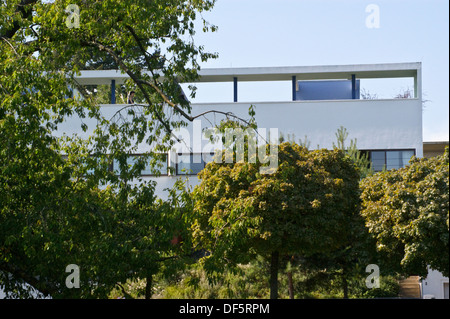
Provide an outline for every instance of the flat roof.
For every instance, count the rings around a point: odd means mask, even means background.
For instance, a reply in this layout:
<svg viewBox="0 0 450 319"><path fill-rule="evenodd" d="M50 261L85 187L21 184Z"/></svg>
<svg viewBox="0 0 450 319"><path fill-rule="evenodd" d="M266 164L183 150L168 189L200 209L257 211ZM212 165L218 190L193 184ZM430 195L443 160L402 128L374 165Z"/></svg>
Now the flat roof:
<svg viewBox="0 0 450 319"><path fill-rule="evenodd" d="M350 79L353 73L358 78L382 78L417 77L418 70L421 70L421 62L408 62L406 63L361 64L347 65L296 66L284 67L266 67L232 68L204 68L199 71L200 79L196 82L230 82L236 77L240 82L245 81L290 81L294 75L297 80L341 79ZM84 85L97 84L110 84L112 80L116 80L116 84L122 84L125 80L129 78L128 75L117 70L82 70L81 75L75 78L79 83Z"/></svg>
<svg viewBox="0 0 450 319"><path fill-rule="evenodd" d="M237 77L239 81L269 81L292 80L292 76L296 76L297 80L334 79L350 79L353 73L358 78L381 78L404 77L414 77L421 66L420 62L414 63L369 64L349 65L300 66L284 67L264 67L242 68L230 68L202 69L199 74L201 75L200 82L216 82L233 81L233 77Z"/></svg>

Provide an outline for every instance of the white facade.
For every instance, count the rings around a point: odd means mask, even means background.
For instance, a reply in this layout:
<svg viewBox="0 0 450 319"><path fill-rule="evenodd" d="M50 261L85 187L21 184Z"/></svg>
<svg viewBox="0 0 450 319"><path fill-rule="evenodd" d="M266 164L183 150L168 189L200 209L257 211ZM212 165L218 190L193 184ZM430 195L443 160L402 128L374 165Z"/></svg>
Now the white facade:
<svg viewBox="0 0 450 319"><path fill-rule="evenodd" d="M421 294L423 299L449 299L449 278L442 275L443 274L433 269L429 269L427 277L421 280Z"/></svg>
<svg viewBox="0 0 450 319"><path fill-rule="evenodd" d="M341 126L346 128L349 134L347 142L356 138L358 149L377 152L412 151L418 157L423 157L422 120L422 104L421 63L382 64L290 67L204 69L200 71L200 82L234 82L236 91L237 82L254 81L292 81L292 91L293 97L292 101L269 102L239 102L225 103L202 103L192 104L192 115L200 114L206 111L215 110L222 112L230 112L241 118L248 119L248 109L253 104L256 112L255 118L259 128L268 129L276 129L286 137L288 134L298 139L307 137L311 149L322 148L331 148L336 141L335 133ZM333 80L399 78L409 77L414 79L414 96L406 99L382 99L364 100L359 98L332 100L296 100L294 96L298 90L298 81L313 80ZM210 142L201 135L202 129L219 122L221 117L212 113L189 124L184 133L184 144L179 144L168 155L168 165L176 167L179 157L178 153L204 153L210 150ZM436 271L430 269L428 277L421 281L422 298L448 298L448 278ZM98 85L111 84L113 80L115 85L123 84L128 76L112 69L102 71L82 71L77 80L82 85ZM157 195L162 198L168 197L165 188L170 188L178 178L188 178L191 186L197 185L199 181L196 175L170 174L160 177L143 177L157 182ZM95 121L83 120L90 128L85 134L80 129L80 120L75 117L60 125L56 135L77 133L78 135L87 137L95 126ZM100 107L104 115L110 116L127 105L121 104L107 104ZM146 146L142 146L141 152L146 151ZM0 290L0 298L4 297Z"/></svg>
<svg viewBox="0 0 450 319"><path fill-rule="evenodd" d="M407 158L399 165L405 165L411 155L423 157L422 120L421 63L395 63L389 64L281 67L201 69L199 82L208 82L212 83L229 82L234 83L234 103L202 103L192 104L192 115L200 114L206 111L215 110L223 112L230 112L243 119L249 119L248 110L251 105L255 106L255 118L259 128L275 129L285 137L289 134L297 140L307 138L311 149L322 148L331 148L336 141L335 133L343 125L349 134L347 143L356 138L358 148L369 152L376 151L378 157L388 158L388 153L405 152ZM413 78L414 88L414 96L407 99L382 99L364 100L355 95L352 99L319 100L296 100L300 81L380 79L401 78ZM237 102L237 83L247 81L292 81L292 100L277 102ZM210 142L200 136L202 128L211 127L214 123L218 123L223 116L211 113L189 124L183 135L185 144L181 144L168 156L170 165L174 166L177 162L177 153L203 153ZM83 85L109 84L114 80L115 86L124 83L128 76L112 69L102 71L82 71L76 81ZM165 199L166 195L163 189L171 186L179 176L145 177L158 181L157 194ZM59 127L59 133L80 133L80 122L74 119ZM102 105L102 112L110 117L118 110L127 105L119 104ZM191 186L199 182L195 175L188 176ZM96 124L83 121L87 124Z"/></svg>
<svg viewBox="0 0 450 319"><path fill-rule="evenodd" d="M369 150L382 149L415 149L417 156L422 157L423 153L422 138L421 102L417 99L393 99L389 100L344 100L322 101L301 101L279 102L233 103L193 104L193 112L201 113L209 109L215 109L235 114L243 118L247 118L248 109L253 103L256 113L255 117L259 128L276 128L285 135L292 134L303 139L306 135L311 144L311 148L315 149L318 145L322 148L332 148L333 142L336 143L335 133L340 126L345 127L349 133L348 140L356 138L359 149Z"/></svg>
<svg viewBox="0 0 450 319"><path fill-rule="evenodd" d="M349 132L347 143L352 139L356 139L358 148L369 152L386 153L403 150L411 152L418 157L423 157L422 118L422 78L421 63L395 63L385 64L280 67L205 69L201 70L199 82L234 82L234 103L191 103L193 116L212 110L229 112L243 119L248 119L248 109L253 104L256 112L255 118L259 128L276 129L285 137L289 135L304 140L306 135L311 149L322 148L331 149L336 140L335 132L342 126ZM365 100L355 96L351 99L296 100L295 96L298 91L298 81L381 79L402 78L413 78L414 94L410 99L371 99ZM292 81L292 100L276 102L237 102L237 83L248 81ZM182 135L185 143L177 145L173 151L168 154L168 165L176 167L178 160L178 153L206 153L211 149L209 140L201 136L201 130L219 122L221 117L211 114L189 124ZM448 278L436 271L430 270L428 277L421 281L422 298L448 298ZM124 83L128 76L116 71L83 71L77 81L81 84L109 84L113 79L116 85ZM164 199L168 196L164 188L170 188L178 178L188 178L190 186L200 183L196 175L176 174L158 177L144 177L157 182L157 195ZM118 110L127 105L119 104L102 105L102 113L112 115ZM67 133L79 131L79 125L73 122L61 130Z"/></svg>

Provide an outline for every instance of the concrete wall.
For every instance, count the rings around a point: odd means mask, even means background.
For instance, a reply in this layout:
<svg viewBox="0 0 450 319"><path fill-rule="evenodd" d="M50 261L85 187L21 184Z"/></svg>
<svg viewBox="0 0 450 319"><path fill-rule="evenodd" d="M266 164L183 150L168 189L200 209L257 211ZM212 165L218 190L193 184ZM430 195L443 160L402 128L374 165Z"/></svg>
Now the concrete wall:
<svg viewBox="0 0 450 319"><path fill-rule="evenodd" d="M289 133L303 140L305 134L311 143L311 148L315 149L318 144L322 148L331 148L336 139L335 133L340 126L344 126L349 133L348 142L356 137L358 148L366 150L373 149L416 149L416 156L423 157L422 126L422 107L419 99L390 99L388 100L344 100L322 101L302 101L254 103L256 112L256 120L260 128L278 128L285 136ZM193 114L197 114L210 109L214 109L226 112L231 112L244 118L248 118L248 109L251 103L218 103L214 104L193 104Z"/></svg>
<svg viewBox="0 0 450 319"><path fill-rule="evenodd" d="M358 149L416 149L416 156L423 157L422 124L422 107L419 99L392 99L388 100L349 100L315 101L263 102L254 103L256 112L256 120L259 128L276 128L285 135L294 133L297 138L303 138L306 134L311 144L311 148L316 148L317 144L322 148L332 148L332 143L336 141L335 132L340 126L344 126L349 133L348 141L356 137ZM210 110L216 110L224 112L230 112L245 119L249 118L248 109L252 103L205 103L192 105L192 115L198 114ZM75 117L60 125L56 135L60 135L64 132L70 135L74 133L87 137L91 131L82 132L80 128L81 121ZM209 114L204 117L198 118L197 122L201 120L201 128L209 127L220 120L224 116ZM102 106L102 113L109 118L126 105L117 104ZM192 133L191 140L193 146L194 132L194 123L189 123L187 130ZM83 120L91 129L95 125L95 121ZM204 140L202 147L208 143Z"/></svg>
<svg viewBox="0 0 450 319"><path fill-rule="evenodd" d="M444 284L446 283L447 290L446 299L448 299L448 288L449 278L444 276L439 272L435 270L429 269L428 276L424 279L423 279L421 284L422 290L422 298L431 299L444 299Z"/></svg>
<svg viewBox="0 0 450 319"><path fill-rule="evenodd" d="M335 133L340 126L345 127L349 133L347 144L352 139L357 139L357 148L366 150L414 149L418 157L423 157L422 124L422 107L419 99L390 99L386 100L337 100L315 101L266 102L250 103L205 103L192 105L192 114L196 115L210 110L217 110L223 112L230 112L244 119L249 119L248 110L251 104L255 106L257 123L259 128L269 129L275 128L286 137L290 134L295 136L297 142L299 138L304 139L306 134L311 150L318 147L331 149L336 139ZM202 134L203 129L219 123L225 116L211 113L196 120L178 132L185 142L175 145L176 152L201 152L210 151L214 146ZM81 136L87 137L95 126L95 121L83 120L90 128L85 133L80 130L81 121L74 117L60 125L56 135L77 133ZM156 179L158 183L158 194L162 197L166 197L163 189L171 186L179 176L164 176ZM102 106L102 113L109 118L126 105L115 104ZM190 175L189 182L192 186L198 183L198 178ZM148 151L148 145L141 145L139 152ZM145 179L155 179L150 176Z"/></svg>

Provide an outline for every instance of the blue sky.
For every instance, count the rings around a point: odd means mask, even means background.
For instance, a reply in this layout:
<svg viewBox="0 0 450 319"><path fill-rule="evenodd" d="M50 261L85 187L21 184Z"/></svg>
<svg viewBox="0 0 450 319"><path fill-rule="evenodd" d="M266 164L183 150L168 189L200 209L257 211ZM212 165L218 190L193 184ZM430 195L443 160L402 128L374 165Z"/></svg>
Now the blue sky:
<svg viewBox="0 0 450 319"><path fill-rule="evenodd" d="M219 28L217 32L205 34L198 32L195 38L197 44L205 45L206 50L219 53L219 58L202 64L203 68L226 67L300 66L315 65L413 62L422 62L424 99L428 100L423 113L423 125L424 141L449 140L449 0L280 0L218 0L212 11L202 15L205 19ZM377 5L379 9L379 28L367 28L365 19L371 14L366 12L366 7L371 4ZM385 83L383 88L371 87L371 93L388 94L396 94L400 88L405 89L413 85L409 82L398 82L395 93L391 83ZM265 88L240 85L239 92L245 92L259 95ZM280 83L279 88L270 84L280 95L280 99L290 94L290 86ZM200 86L197 96L199 100L209 99L211 90L202 90ZM219 90L229 95L228 101L232 98L231 84L225 84ZM372 92L372 88L380 91ZM274 95L273 100L279 99Z"/></svg>

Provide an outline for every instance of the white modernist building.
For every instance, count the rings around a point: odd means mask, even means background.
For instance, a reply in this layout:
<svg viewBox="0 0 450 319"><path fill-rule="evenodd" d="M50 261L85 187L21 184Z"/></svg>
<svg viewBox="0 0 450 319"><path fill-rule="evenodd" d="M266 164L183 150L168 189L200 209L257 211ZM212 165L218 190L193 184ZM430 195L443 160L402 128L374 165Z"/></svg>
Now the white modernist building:
<svg viewBox="0 0 450 319"><path fill-rule="evenodd" d="M422 74L421 63L392 63L384 64L309 66L281 67L235 68L201 69L199 83L230 83L232 88L229 92L232 102L196 103L191 104L193 116L211 110L234 114L241 118L248 118L249 107L253 105L256 112L255 118L259 128L264 128L269 131L299 138L307 137L311 149L318 147L331 149L336 141L335 133L341 127L347 128L348 140L356 139L358 148L367 152L375 170L398 168L405 166L413 155L423 157L422 118ZM157 181L157 195L163 198L167 197L164 189L172 186L177 178L185 178L187 171L190 185L195 185L199 182L196 175L204 166L208 158L202 155L211 153L212 149L209 140L202 136L202 129L212 126L218 120L211 114L189 124L185 131L179 133L185 142L177 144L172 151L167 154L167 160L159 177L152 176L150 171L143 172L143 177ZM271 82L280 81L287 82L291 93L289 99L277 102L270 101L238 102L238 89L239 83L247 82L258 83L263 81ZM83 71L77 79L80 85L111 85L111 104L105 104L100 107L105 115L113 115L127 104L116 104L115 87L124 83L128 76L115 70ZM376 79L386 82L387 87L392 79L409 79L413 87L413 92L400 98L394 97L375 99L364 94L364 81ZM448 278L431 271L429 278L422 283L423 291L422 295L440 297L441 293L432 292L427 288L437 286L439 291L448 298ZM59 127L59 133L80 133L80 123L75 118ZM175 174L168 170L169 165L175 168ZM130 158L139 154L131 154Z"/></svg>
<svg viewBox="0 0 450 319"><path fill-rule="evenodd" d="M285 136L306 137L311 148L332 148L336 140L335 132L342 126L349 132L348 141L356 139L358 148L368 152L375 170L405 167L412 155L423 157L422 122L421 63L393 63L385 64L278 67L243 68L201 69L199 83L218 83L229 82L233 84L230 94L233 98L232 102L196 103L191 104L193 116L211 110L230 113L247 120L249 107L253 105L256 112L255 118L259 128L264 129L272 136L279 133ZM161 177L156 178L149 174L144 178L155 179L158 183L158 195L165 197L164 188L171 186L180 175L186 176L185 170L190 172L189 179L193 186L198 182L196 175L204 166L207 159L202 154L211 152L213 148L207 138L202 135L202 129L209 127L221 116L211 113L189 124L186 129L179 132L184 142L177 144L172 152L168 154L166 166L176 167L176 174L172 174L164 168ZM238 102L238 83L249 82L265 82L286 81L292 93L288 100L276 102ZM364 99L361 93L361 86L364 80L378 79L387 81L398 78L411 80L414 92L406 98ZM106 115L112 115L127 104L116 104L115 87L124 83L128 76L114 70L103 70L99 71L82 71L76 82L82 85L111 85L111 104L102 104L102 112ZM80 133L80 123L76 119L72 119L59 127L59 133Z"/></svg>

